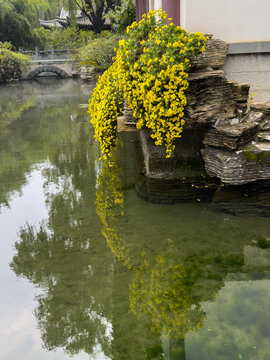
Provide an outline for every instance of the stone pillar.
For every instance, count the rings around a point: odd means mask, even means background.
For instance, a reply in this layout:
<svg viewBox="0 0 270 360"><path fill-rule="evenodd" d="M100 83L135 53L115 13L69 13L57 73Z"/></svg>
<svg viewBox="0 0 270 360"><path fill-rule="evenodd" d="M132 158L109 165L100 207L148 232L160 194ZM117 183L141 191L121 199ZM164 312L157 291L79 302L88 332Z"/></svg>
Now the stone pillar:
<svg viewBox="0 0 270 360"><path fill-rule="evenodd" d="M54 60L55 58L55 53L53 45L51 48L50 54L51 52L51 59Z"/></svg>
<svg viewBox="0 0 270 360"><path fill-rule="evenodd" d="M169 18L172 18L172 22L176 25L180 25L180 0L162 0L162 8L167 14Z"/></svg>
<svg viewBox="0 0 270 360"><path fill-rule="evenodd" d="M35 52L34 59L37 60L38 60L39 55L39 51L38 47L35 47Z"/></svg>

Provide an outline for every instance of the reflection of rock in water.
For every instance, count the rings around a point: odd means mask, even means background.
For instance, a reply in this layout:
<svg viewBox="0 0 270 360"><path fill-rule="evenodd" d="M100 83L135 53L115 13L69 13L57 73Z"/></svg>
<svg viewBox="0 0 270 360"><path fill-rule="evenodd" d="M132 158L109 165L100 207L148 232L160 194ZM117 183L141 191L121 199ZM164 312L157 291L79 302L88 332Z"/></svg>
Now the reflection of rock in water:
<svg viewBox="0 0 270 360"><path fill-rule="evenodd" d="M212 197L213 192L217 187L218 181L209 180L205 172L200 151L202 146L203 133L202 130L195 130L187 129L183 134L182 139L176 145L174 156L167 160L165 147L155 146L154 142L151 138L149 132L145 131L140 131L140 139L142 150L142 162L141 166L143 169L138 177L136 184L136 189L138 196L146 200L159 203L174 203L178 201L210 201Z"/></svg>
<svg viewBox="0 0 270 360"><path fill-rule="evenodd" d="M255 214L261 216L270 216L270 182L257 182L255 183L239 186L225 186L218 189L215 193L213 199L213 205L218 209L234 214L238 215L245 214Z"/></svg>
<svg viewBox="0 0 270 360"><path fill-rule="evenodd" d="M156 147L154 143L147 132L140 133L140 137L142 149L142 157L136 161L139 162L135 188L138 196L143 199L152 202L169 204L186 201L201 201L212 202L215 208L237 215L242 214L256 214L262 216L269 216L270 212L270 185L269 181L259 181L237 186L221 185L218 179L207 176L203 167L198 145L195 140L201 136L201 130L187 130L183 136L183 142L178 144L175 156L170 159L166 159L163 153L165 149L161 147Z"/></svg>
<svg viewBox="0 0 270 360"><path fill-rule="evenodd" d="M136 183L136 191L138 196L143 199L151 202L167 204L172 204L177 202L190 201L205 201L210 202L212 198L217 186L214 182L200 181L196 178L180 179L158 179L150 178L140 175Z"/></svg>
<svg viewBox="0 0 270 360"><path fill-rule="evenodd" d="M145 171L145 175L150 178L173 179L180 179L192 177L196 177L200 178L206 175L204 170L203 163L200 151L202 147L202 143L204 132L200 130L194 130L186 129L183 133L181 140L176 143L176 148L174 154L171 158L166 158L166 150L164 146L156 146L154 141L150 136L150 132L145 130L140 131L140 138L143 155Z"/></svg>

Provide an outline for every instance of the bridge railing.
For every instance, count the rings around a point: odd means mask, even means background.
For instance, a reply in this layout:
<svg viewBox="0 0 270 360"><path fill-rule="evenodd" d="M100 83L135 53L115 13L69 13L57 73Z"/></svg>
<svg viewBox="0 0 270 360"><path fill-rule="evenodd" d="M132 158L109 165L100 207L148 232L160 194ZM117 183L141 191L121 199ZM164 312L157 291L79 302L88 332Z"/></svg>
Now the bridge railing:
<svg viewBox="0 0 270 360"><path fill-rule="evenodd" d="M34 51L25 51L21 48L18 50L22 53L30 56L32 60L44 60L51 59L49 60L66 59L70 59L77 51L68 47L65 49L54 49L54 46L50 49L44 50L40 50L37 46Z"/></svg>

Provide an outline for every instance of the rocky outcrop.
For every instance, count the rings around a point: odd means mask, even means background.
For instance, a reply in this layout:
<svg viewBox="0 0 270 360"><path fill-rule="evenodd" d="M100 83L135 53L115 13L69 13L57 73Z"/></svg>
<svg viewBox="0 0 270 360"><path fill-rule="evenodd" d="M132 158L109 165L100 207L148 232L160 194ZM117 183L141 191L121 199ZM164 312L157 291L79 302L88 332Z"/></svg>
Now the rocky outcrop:
<svg viewBox="0 0 270 360"><path fill-rule="evenodd" d="M229 44L219 39L214 39L210 38L207 44L206 51L200 55L191 59L191 70L201 69L205 68L210 67L213 69L217 69L222 67L225 63ZM208 36L211 37L211 35Z"/></svg>
<svg viewBox="0 0 270 360"><path fill-rule="evenodd" d="M202 151L206 171L208 175L220 178L223 183L238 185L248 183L253 181L270 179L270 144L260 143L255 143L254 145L250 145L241 150L235 151L230 151L226 149L207 147Z"/></svg>
<svg viewBox="0 0 270 360"><path fill-rule="evenodd" d="M218 177L223 183L237 185L244 184L260 180L266 180L270 179L270 129L268 115L270 118L270 106L263 104L252 104L252 110L242 120L234 119L239 123L223 126L218 126L207 131L203 142L206 146L202 151L206 171L208 175Z"/></svg>
<svg viewBox="0 0 270 360"><path fill-rule="evenodd" d="M243 146L252 141L257 133L258 127L258 123L251 123L243 122L245 123L240 123L233 125L227 125L213 128L206 132L203 142L206 145L234 150L238 149Z"/></svg>
<svg viewBox="0 0 270 360"><path fill-rule="evenodd" d="M187 129L183 134L181 141L177 142L174 154L171 158L166 158L166 150L164 146L156 146L154 140L152 139L148 130L140 130L139 135L144 162L144 171L146 176L150 178L171 179L180 178L185 179L190 178L194 179L195 178L200 179L204 169L203 162L200 153L202 145L202 140L204 135L203 131L194 129Z"/></svg>
<svg viewBox="0 0 270 360"><path fill-rule="evenodd" d="M136 120L133 116L133 111L129 106L127 100L124 101L124 106L123 113L126 125L135 125L137 121Z"/></svg>
<svg viewBox="0 0 270 360"><path fill-rule="evenodd" d="M260 181L270 180L270 104L257 103L250 105L249 96L249 85L227 80L224 76L224 72L219 69L225 62L228 44L220 40L210 39L205 53L192 59L189 75L189 87L186 93L187 101L184 118L185 126L182 138L175 142L176 148L173 158L167 159L164 147L156 146L148 131L140 131L140 139L144 162L144 170L146 177L151 178L151 186L154 179L162 179L167 181L177 179L186 185L203 183L207 177L218 179L224 184L233 185L240 185ZM131 110L125 102L124 111L125 124L136 124Z"/></svg>
<svg viewBox="0 0 270 360"><path fill-rule="evenodd" d="M238 109L246 112L247 106L247 101L249 89L249 85L245 84L241 85L234 82L230 82L225 79L223 70L216 70L224 65L228 48L228 44L222 40L216 39L210 39L205 52L198 56L191 59L191 66L189 74L189 87L186 94L188 102L185 111L185 116L186 128L200 128L209 126L215 123L218 118L220 122L235 117ZM126 123L132 124L136 123L131 110L125 101L124 110L124 114Z"/></svg>
<svg viewBox="0 0 270 360"><path fill-rule="evenodd" d="M217 120L226 124L226 120L234 118L240 112L244 113L247 112L249 85L245 84L237 84L233 82L229 82L225 79L223 70L206 69L203 71L189 72L189 87L186 93L187 99L187 104L185 110L185 114L184 118L186 123L184 128L204 128L209 126L215 124ZM131 124L136 124L136 119L134 119L132 111L125 101L124 110L125 122Z"/></svg>
<svg viewBox="0 0 270 360"><path fill-rule="evenodd" d="M234 83L229 82L225 79L223 71L219 70L212 70L208 71L189 73L189 87L186 93L187 99L187 104L185 110L185 114L184 118L186 122L186 128L203 127L208 127L213 124L218 120L220 122L224 122L228 119L231 119L235 117L239 108L238 103L238 98L235 85ZM246 93L246 99L241 110L246 110L247 106L248 91L249 87L246 85L239 85L238 89L240 93Z"/></svg>

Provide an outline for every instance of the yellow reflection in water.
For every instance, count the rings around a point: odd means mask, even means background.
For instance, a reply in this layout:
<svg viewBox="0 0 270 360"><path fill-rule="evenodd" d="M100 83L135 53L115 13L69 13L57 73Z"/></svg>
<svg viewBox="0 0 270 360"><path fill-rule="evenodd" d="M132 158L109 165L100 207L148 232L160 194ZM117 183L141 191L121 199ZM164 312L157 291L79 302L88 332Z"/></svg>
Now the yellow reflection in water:
<svg viewBox="0 0 270 360"><path fill-rule="evenodd" d="M173 245L169 242L168 251L161 255L157 256L151 265L143 254L143 260L140 266L135 272L135 276L130 286L130 309L138 318L142 318L146 315L150 316L152 330L171 337L184 338L187 332L191 330L195 331L203 326L205 315L201 309L198 302L195 302L192 293L192 289L189 282L189 275L184 266L174 255Z"/></svg>
<svg viewBox="0 0 270 360"><path fill-rule="evenodd" d="M192 293L192 287L189 282L190 274L185 268L184 264L175 255L175 250L171 240L169 241L168 250L156 257L153 261L149 261L147 256L143 251L139 262L139 266L134 266L133 255L130 248L128 251L127 244L121 231L121 219L124 215L124 197L122 180L123 172L117 161L116 151L110 159L104 161L101 173L98 178L98 187L96 193L96 211L103 225L102 232L106 240L109 247L116 258L133 271L133 279L129 286L130 292L129 296L130 304L130 310L140 319L148 318L151 324L152 331L179 338L184 338L185 334L191 330L195 331L202 327L205 317L198 302L194 300Z"/></svg>
<svg viewBox="0 0 270 360"><path fill-rule="evenodd" d="M124 214L124 196L122 188L122 182L123 170L117 163L116 151L113 151L112 156L104 161L101 172L98 178L98 185L96 193L96 211L103 225L102 233L106 240L109 247L114 255L118 260L123 261L127 266L129 263L129 259L126 254L126 249L123 236L121 234L119 220Z"/></svg>

